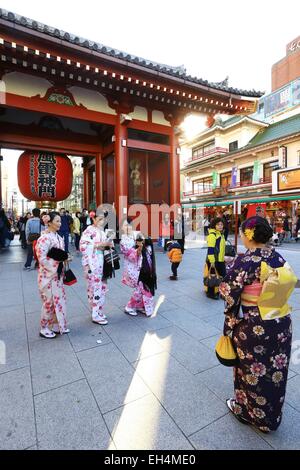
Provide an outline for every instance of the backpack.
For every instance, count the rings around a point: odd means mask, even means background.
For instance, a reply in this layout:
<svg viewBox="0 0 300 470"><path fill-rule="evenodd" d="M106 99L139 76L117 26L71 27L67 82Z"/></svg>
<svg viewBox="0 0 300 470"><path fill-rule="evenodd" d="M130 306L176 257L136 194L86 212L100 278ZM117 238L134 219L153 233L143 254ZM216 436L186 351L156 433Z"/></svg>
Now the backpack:
<svg viewBox="0 0 300 470"><path fill-rule="evenodd" d="M275 268L270 267L266 262L262 262L261 267L260 282L262 285L262 290L257 301L261 317L264 320L271 320L283 317L289 314L292 309L287 303L287 302L293 291L297 282L297 278L289 264L286 262L283 267Z"/></svg>

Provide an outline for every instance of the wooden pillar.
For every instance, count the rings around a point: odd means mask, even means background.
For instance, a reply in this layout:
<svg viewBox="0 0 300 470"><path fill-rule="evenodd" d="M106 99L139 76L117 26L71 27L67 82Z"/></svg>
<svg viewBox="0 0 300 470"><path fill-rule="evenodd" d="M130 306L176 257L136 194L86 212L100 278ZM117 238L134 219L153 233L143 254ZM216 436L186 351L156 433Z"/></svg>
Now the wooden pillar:
<svg viewBox="0 0 300 470"><path fill-rule="evenodd" d="M125 214L123 209L127 208L127 203L128 202L124 203L124 197L128 198L128 161L127 138L127 127L126 122L121 123L121 117L119 113L117 117L117 122L115 128L115 207L117 216L120 221ZM123 201L119 198L123 197Z"/></svg>
<svg viewBox="0 0 300 470"><path fill-rule="evenodd" d="M170 147L171 151L170 152L170 205L176 204L180 204L180 164L179 145L179 141L176 128L173 124L172 129Z"/></svg>
<svg viewBox="0 0 300 470"><path fill-rule="evenodd" d="M84 189L83 187L84 203L84 207L87 209L89 209L89 169L85 166L84 165L83 172L83 183Z"/></svg>
<svg viewBox="0 0 300 470"><path fill-rule="evenodd" d="M96 193L95 198L97 207L102 204L103 200L102 181L102 158L101 160L102 155L101 153L97 153L95 157L95 168L96 188Z"/></svg>

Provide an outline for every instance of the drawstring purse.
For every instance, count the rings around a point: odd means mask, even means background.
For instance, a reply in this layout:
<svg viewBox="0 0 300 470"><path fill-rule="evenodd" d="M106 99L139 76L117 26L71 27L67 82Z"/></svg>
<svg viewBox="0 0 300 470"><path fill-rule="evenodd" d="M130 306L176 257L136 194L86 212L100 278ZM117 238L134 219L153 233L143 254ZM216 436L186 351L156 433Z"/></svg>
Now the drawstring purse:
<svg viewBox="0 0 300 470"><path fill-rule="evenodd" d="M215 352L218 359L220 363L228 367L231 367L236 366L238 362L238 358L235 349L234 350L232 339L228 336L222 335L219 339L215 347Z"/></svg>

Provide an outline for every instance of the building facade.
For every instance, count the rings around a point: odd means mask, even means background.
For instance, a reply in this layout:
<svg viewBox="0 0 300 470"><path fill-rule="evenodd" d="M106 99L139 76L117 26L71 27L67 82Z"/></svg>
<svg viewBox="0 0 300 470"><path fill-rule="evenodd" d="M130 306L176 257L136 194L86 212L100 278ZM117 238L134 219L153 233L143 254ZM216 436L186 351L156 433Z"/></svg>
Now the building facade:
<svg viewBox="0 0 300 470"><path fill-rule="evenodd" d="M190 157L183 160L181 172L183 176L182 203L185 210L192 217L197 207L203 207L204 213L211 216L227 213L231 226L234 230L234 201L241 201L241 219L255 214L258 207L271 221L275 231L281 231L283 226L283 218L287 215L292 218L294 224L299 213L298 204L300 197L300 169L300 114L272 124L257 121L250 117L235 117L204 131L193 141L185 145L185 156L190 151ZM281 190L278 190L278 178L282 179ZM285 179L293 180L289 186L284 184ZM294 173L285 173L289 169ZM196 229L202 228L196 225Z"/></svg>

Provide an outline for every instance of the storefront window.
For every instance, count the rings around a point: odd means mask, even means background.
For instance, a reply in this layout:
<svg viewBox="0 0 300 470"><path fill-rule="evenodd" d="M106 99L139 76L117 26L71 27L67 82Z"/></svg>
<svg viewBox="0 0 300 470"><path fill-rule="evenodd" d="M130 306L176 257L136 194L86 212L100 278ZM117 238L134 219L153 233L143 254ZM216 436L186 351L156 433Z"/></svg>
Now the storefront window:
<svg viewBox="0 0 300 470"><path fill-rule="evenodd" d="M271 181L272 179L272 172L276 169L278 168L278 160L275 161L266 163L263 166L263 173L264 181Z"/></svg>
<svg viewBox="0 0 300 470"><path fill-rule="evenodd" d="M211 177L206 177L208 178L203 178L199 180L193 182L193 187L194 193L202 194L203 193L212 191L212 189L213 181Z"/></svg>
<svg viewBox="0 0 300 470"><path fill-rule="evenodd" d="M222 188L226 188L230 186L231 185L232 173L233 172L227 172L220 175L220 185Z"/></svg>
<svg viewBox="0 0 300 470"><path fill-rule="evenodd" d="M250 185L252 184L253 174L253 167L248 167L240 170L240 182L241 186L245 186Z"/></svg>
<svg viewBox="0 0 300 470"><path fill-rule="evenodd" d="M215 148L215 140L212 141L200 147L198 147L192 150L192 158L195 159L200 158L206 155L210 152Z"/></svg>

